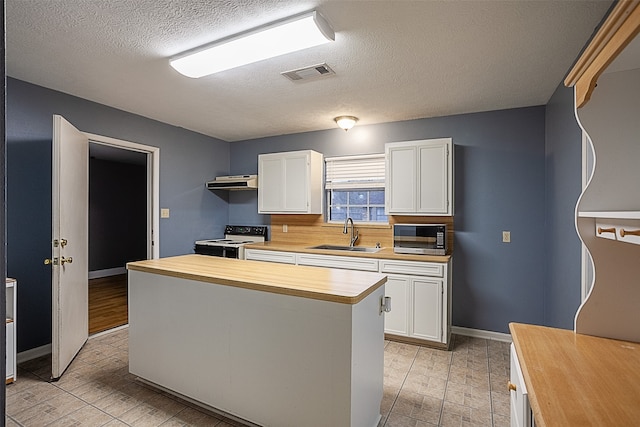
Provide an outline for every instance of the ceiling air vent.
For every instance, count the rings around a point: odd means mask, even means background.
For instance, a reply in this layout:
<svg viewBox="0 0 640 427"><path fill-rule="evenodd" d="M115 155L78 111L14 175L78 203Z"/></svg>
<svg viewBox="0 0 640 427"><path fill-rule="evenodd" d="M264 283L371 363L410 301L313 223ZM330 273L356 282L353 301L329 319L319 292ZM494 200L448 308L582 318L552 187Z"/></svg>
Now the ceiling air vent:
<svg viewBox="0 0 640 427"><path fill-rule="evenodd" d="M297 81L306 80L327 76L333 75L336 73L325 63L320 64L297 69L280 73L284 76L293 81Z"/></svg>

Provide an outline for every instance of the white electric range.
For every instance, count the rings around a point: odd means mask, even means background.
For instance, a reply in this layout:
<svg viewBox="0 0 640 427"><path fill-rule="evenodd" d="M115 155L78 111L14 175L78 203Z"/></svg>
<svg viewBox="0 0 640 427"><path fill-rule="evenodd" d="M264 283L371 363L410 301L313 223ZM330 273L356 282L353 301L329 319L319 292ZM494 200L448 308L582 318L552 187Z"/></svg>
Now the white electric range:
<svg viewBox="0 0 640 427"><path fill-rule="evenodd" d="M244 245L251 243L257 243L266 241L268 230L267 226L245 226L225 225L225 237L220 239L200 240L195 242L194 250L196 254L206 255L230 258L244 259Z"/></svg>

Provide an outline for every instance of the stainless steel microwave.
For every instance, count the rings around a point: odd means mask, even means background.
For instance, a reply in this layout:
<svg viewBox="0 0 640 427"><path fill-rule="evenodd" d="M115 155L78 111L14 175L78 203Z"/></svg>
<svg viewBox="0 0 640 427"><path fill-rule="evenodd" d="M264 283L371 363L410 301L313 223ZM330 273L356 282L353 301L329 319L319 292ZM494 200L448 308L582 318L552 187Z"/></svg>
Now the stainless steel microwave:
<svg viewBox="0 0 640 427"><path fill-rule="evenodd" d="M414 254L435 255L445 255L447 250L446 243L446 224L394 224L393 229L394 251L396 253Z"/></svg>

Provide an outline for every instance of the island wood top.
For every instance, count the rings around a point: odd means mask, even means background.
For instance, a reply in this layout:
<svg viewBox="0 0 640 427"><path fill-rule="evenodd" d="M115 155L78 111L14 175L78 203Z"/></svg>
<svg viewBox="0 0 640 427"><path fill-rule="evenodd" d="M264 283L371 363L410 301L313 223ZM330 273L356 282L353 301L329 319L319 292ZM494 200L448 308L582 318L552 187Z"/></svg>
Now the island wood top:
<svg viewBox="0 0 640 427"><path fill-rule="evenodd" d="M625 426L638 425L640 418L640 343L629 342L578 334L573 331L539 326L511 323L510 328L514 344L522 370L536 426Z"/></svg>
<svg viewBox="0 0 640 427"><path fill-rule="evenodd" d="M383 247L379 251L374 253L368 252L355 252L335 250L315 249L311 249L309 244L299 244L270 241L265 242L253 243L244 245L244 249L258 249L274 251L280 251L302 253L356 257L380 259L387 259L426 262L434 262L447 263L450 259L452 255L428 255L406 254L395 253L392 247Z"/></svg>
<svg viewBox="0 0 640 427"><path fill-rule="evenodd" d="M127 269L186 279L219 284L255 290L347 304L356 304L384 284L387 280L386 275L377 273L292 265L233 259L193 254L159 259L133 262L127 264Z"/></svg>

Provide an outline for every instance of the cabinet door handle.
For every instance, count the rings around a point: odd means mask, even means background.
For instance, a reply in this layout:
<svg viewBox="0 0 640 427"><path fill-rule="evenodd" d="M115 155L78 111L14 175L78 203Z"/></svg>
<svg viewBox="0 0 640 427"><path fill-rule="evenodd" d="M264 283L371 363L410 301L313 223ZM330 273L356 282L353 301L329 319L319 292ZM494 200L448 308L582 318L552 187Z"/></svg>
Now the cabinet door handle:
<svg viewBox="0 0 640 427"><path fill-rule="evenodd" d="M624 228L620 230L620 235L621 237L625 237L625 235L629 235L640 236L640 230L625 230Z"/></svg>
<svg viewBox="0 0 640 427"><path fill-rule="evenodd" d="M507 381L507 387L509 391L516 391L517 389L516 385L512 383L509 381Z"/></svg>

